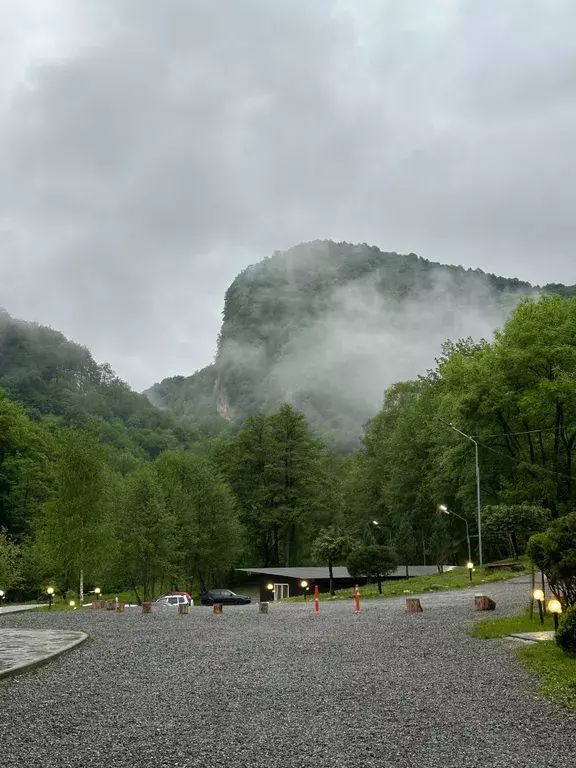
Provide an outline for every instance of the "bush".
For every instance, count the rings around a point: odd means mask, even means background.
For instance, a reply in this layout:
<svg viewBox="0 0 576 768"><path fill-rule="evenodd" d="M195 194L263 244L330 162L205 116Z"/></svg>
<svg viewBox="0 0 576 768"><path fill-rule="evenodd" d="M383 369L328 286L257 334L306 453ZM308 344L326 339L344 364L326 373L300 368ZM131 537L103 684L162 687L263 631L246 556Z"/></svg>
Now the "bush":
<svg viewBox="0 0 576 768"><path fill-rule="evenodd" d="M540 533L531 537L528 543L527 553L536 566L544 572L553 593L567 606L576 605L576 511L562 518L555 520L545 533Z"/></svg>
<svg viewBox="0 0 576 768"><path fill-rule="evenodd" d="M560 619L559 626L555 636L556 642L565 653L576 653L576 606L572 606L567 609Z"/></svg>

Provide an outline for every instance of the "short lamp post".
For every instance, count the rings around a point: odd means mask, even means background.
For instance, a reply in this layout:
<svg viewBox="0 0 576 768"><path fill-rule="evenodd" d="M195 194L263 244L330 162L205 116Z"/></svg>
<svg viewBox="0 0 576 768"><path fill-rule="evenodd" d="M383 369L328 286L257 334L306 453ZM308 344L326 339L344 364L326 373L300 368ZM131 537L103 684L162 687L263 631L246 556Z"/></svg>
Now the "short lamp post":
<svg viewBox="0 0 576 768"><path fill-rule="evenodd" d="M70 600L69 603L70 608L74 609L76 604L74 600Z"/></svg>
<svg viewBox="0 0 576 768"><path fill-rule="evenodd" d="M469 574L469 581L472 582L473 578L473 573L474 563L471 561L467 561L467 566Z"/></svg>
<svg viewBox="0 0 576 768"><path fill-rule="evenodd" d="M545 624L544 623L543 607L545 598L543 590L539 589L535 589L533 592L533 600L537 601L539 613L540 621L541 625Z"/></svg>
<svg viewBox="0 0 576 768"><path fill-rule="evenodd" d="M303 597L304 595L304 599L306 602L307 594L309 587L308 583L306 580L302 580L300 584L301 588L304 590Z"/></svg>
<svg viewBox="0 0 576 768"><path fill-rule="evenodd" d="M562 606L561 602L557 599L551 599L548 603L548 611L553 614L554 626L555 632L558 628L558 617L562 612Z"/></svg>
<svg viewBox="0 0 576 768"><path fill-rule="evenodd" d="M4 600L5 594L4 590L0 590L0 609L2 606L2 601Z"/></svg>
<svg viewBox="0 0 576 768"><path fill-rule="evenodd" d="M46 591L48 596L49 608L49 610L52 606L53 601L54 597L54 588L50 586L46 589Z"/></svg>
<svg viewBox="0 0 576 768"><path fill-rule="evenodd" d="M267 589L272 592L274 592L274 584L270 583L267 584ZM273 597L272 598L273 600Z"/></svg>
<svg viewBox="0 0 576 768"><path fill-rule="evenodd" d="M99 600L100 598L101 592L101 588L99 587L95 587L94 592L96 596L96 600Z"/></svg>

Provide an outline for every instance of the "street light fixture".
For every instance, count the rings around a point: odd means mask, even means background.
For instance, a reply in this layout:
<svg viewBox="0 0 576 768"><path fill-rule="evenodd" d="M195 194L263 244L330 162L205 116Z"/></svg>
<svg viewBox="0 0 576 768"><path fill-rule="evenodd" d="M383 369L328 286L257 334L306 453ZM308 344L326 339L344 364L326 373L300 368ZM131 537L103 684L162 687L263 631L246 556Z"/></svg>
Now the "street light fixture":
<svg viewBox="0 0 576 768"><path fill-rule="evenodd" d="M101 592L101 588L97 587L95 587L94 592L96 596L96 599L99 599L100 597Z"/></svg>
<svg viewBox="0 0 576 768"><path fill-rule="evenodd" d="M467 566L469 573L469 579L471 583L472 581L472 577L474 565L472 561L468 561Z"/></svg>
<svg viewBox="0 0 576 768"><path fill-rule="evenodd" d="M555 632L558 628L558 615L562 613L562 605L560 601L556 599L553 599L548 602L548 609L550 613L552 613L554 621L554 626Z"/></svg>
<svg viewBox="0 0 576 768"><path fill-rule="evenodd" d="M0 590L0 608L3 600L5 596L5 594L4 590Z"/></svg>
<svg viewBox="0 0 576 768"><path fill-rule="evenodd" d="M477 499L477 516L478 538L479 564L482 568L483 564L482 533L481 506L480 473L478 451L478 445L477 441L457 428L452 424L447 422L439 417L441 422L465 438L474 443L475 449L475 463Z"/></svg>
<svg viewBox="0 0 576 768"><path fill-rule="evenodd" d="M443 505L439 505L439 510L448 515L452 515L464 521L466 528L466 533L468 552L468 560L469 564L472 560L471 555L471 546L468 521L462 516L456 513L449 509L446 505L442 504Z"/></svg>
<svg viewBox="0 0 576 768"><path fill-rule="evenodd" d="M46 591L48 596L49 606L49 610L51 607L53 602L54 594L54 588L50 586L46 589Z"/></svg>

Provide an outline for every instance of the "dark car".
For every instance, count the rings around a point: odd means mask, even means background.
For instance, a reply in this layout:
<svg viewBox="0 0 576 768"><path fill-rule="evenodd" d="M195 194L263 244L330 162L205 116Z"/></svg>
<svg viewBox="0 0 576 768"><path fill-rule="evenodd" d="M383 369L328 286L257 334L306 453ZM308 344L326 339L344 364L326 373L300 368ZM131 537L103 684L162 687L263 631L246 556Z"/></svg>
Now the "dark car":
<svg viewBox="0 0 576 768"><path fill-rule="evenodd" d="M227 589L212 589L206 591L202 596L201 601L203 605L212 605L216 604L229 605L245 605L251 603L251 597L244 595L239 595Z"/></svg>

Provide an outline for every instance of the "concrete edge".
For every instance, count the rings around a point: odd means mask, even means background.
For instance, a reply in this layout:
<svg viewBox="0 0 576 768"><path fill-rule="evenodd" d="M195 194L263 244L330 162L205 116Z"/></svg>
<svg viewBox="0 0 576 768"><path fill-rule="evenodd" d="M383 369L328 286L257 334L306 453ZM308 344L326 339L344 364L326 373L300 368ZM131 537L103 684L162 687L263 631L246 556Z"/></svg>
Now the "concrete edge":
<svg viewBox="0 0 576 768"><path fill-rule="evenodd" d="M0 670L0 680L22 674L42 666L64 654L88 640L89 635L83 632L78 632L81 636L72 641L65 646L54 652L36 659L16 665L4 670Z"/></svg>

